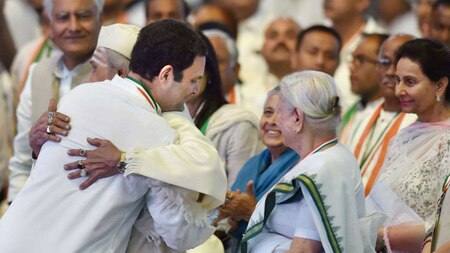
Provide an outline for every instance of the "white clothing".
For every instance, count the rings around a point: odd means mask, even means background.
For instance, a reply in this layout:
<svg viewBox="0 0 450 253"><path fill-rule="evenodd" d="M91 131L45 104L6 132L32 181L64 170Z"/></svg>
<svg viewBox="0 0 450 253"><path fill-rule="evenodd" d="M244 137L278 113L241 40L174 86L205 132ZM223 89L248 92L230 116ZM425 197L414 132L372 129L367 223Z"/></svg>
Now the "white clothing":
<svg viewBox="0 0 450 253"><path fill-rule="evenodd" d="M224 105L211 115L207 127L205 136L209 138L216 148L222 161L227 174L227 184L229 190L234 182L240 170L249 159L263 150L263 145L259 137L259 128L258 119L250 112L236 105L230 104Z"/></svg>
<svg viewBox="0 0 450 253"><path fill-rule="evenodd" d="M86 136L111 140L119 149L124 150L139 147L146 149L176 142L177 134L163 118L159 116L131 81L117 76L111 81L81 85L64 97L58 107L58 111L71 116L72 129L68 137L63 137L60 143L47 142L42 149L28 181L0 222L0 252L125 252L134 222L146 204L150 220L146 220L144 224L152 224L144 228L148 242L163 251L168 246L183 251L196 246L205 241L213 231L202 204L197 202L199 196L197 192L152 179L136 175L118 176L101 179L83 192L77 188L84 179L67 180L68 172L63 170L63 165L78 158L66 156L67 150L73 148L92 149L86 141ZM142 231L138 221L135 226L137 230Z"/></svg>
<svg viewBox="0 0 450 253"><path fill-rule="evenodd" d="M276 196L276 205L261 233L252 238L251 231L258 226L264 216L264 212L267 195L259 201L251 217L245 237L249 231L248 251L257 253L282 252L288 250L294 237L302 235L313 239L317 230L325 252L334 252L332 248L339 247L342 252L373 252L372 246L375 240L362 225L365 214L364 190L361 180L358 165L351 152L345 147L339 143L334 146L321 152L314 152L302 160L285 175L279 185L275 188ZM315 229L311 229L311 225L300 223L299 218L302 214L298 212L305 204L312 215ZM303 176L308 177L316 188L318 195L311 192L312 186L299 178ZM335 243L331 237L335 238Z"/></svg>
<svg viewBox="0 0 450 253"><path fill-rule="evenodd" d="M280 79L274 75L268 72L267 67L263 68L262 66L266 66L265 63L260 64L262 70L266 68L266 71L261 71L258 76L252 77L251 82L249 83L245 83L242 87L242 95L243 97L241 105L248 110L254 113L257 117L261 117L264 109L264 104L267 98L267 93L272 89L276 87L280 83Z"/></svg>
<svg viewBox="0 0 450 253"><path fill-rule="evenodd" d="M27 0L5 0L3 12L7 21L9 30L11 34L16 47L16 48L20 48L29 42L41 36L42 32L39 21L39 17L36 12L28 2Z"/></svg>
<svg viewBox="0 0 450 253"><path fill-rule="evenodd" d="M383 28L378 24L376 22L373 18L369 17L360 34L355 35L341 50L340 55L340 62L338 66L334 75L334 78L338 87L340 91L340 100L343 111L345 111L353 104L358 101L358 96L351 92L350 71L349 69L350 63L348 59L352 54L362 40L362 33L381 33L385 32Z"/></svg>
<svg viewBox="0 0 450 253"><path fill-rule="evenodd" d="M267 68L263 67L266 63L260 52L264 41L264 33L269 23L279 17L292 17L302 28L321 23L324 18L323 9L323 0L316 0L312 1L306 0L261 0L258 9L254 15L239 23L238 32L237 45L239 53L239 57L238 61L241 65L240 74L245 86L261 86L260 77L268 74ZM251 93L246 93L251 96ZM257 114L258 117L262 114Z"/></svg>
<svg viewBox="0 0 450 253"><path fill-rule="evenodd" d="M411 10L399 16L398 16L392 21L390 25L386 26L381 23L389 34L409 34L419 38L420 36L421 38L421 32L418 25L417 17L414 12L414 11Z"/></svg>
<svg viewBox="0 0 450 253"><path fill-rule="evenodd" d="M34 123L33 116L33 112L37 106L33 105L32 92L32 85L39 85L38 83L32 84L33 71L36 66L36 63L30 67L30 71L23 91L21 94L16 114L17 116L17 133L14 139L14 153L9 162L10 178L10 183L8 195L8 201L13 201L15 197L25 183L30 173L32 163L32 159L31 155L32 151L29 142L29 133L31 128ZM70 91L73 76L77 74L78 66L70 71L67 69L60 58L54 73L60 79L59 96L61 98ZM43 101L38 102L47 103Z"/></svg>
<svg viewBox="0 0 450 253"><path fill-rule="evenodd" d="M146 14L145 5L144 1L138 1L126 10L127 23L135 25L139 27L144 27L146 24Z"/></svg>
<svg viewBox="0 0 450 253"><path fill-rule="evenodd" d="M17 89L25 87L20 87L20 85L24 85L25 81L24 79L26 71L29 71L29 63L34 60L32 58L34 54L38 49L38 48L42 43L43 37L38 38L29 42L22 47L18 49L18 51L13 61L11 68L11 77L13 81L13 86L15 90L13 94L19 95ZM41 59L53 57L53 56L63 54L49 39L51 50L47 49L41 57Z"/></svg>
<svg viewBox="0 0 450 253"><path fill-rule="evenodd" d="M10 154L9 146L8 129L8 124L13 124L12 118L9 117L8 112L8 108L6 104L7 100L6 99L6 95L3 88L2 82L0 80L0 189L2 189L2 184L4 179L7 178L7 166Z"/></svg>
<svg viewBox="0 0 450 253"><path fill-rule="evenodd" d="M399 113L395 112L389 112L382 109L378 118L372 129L369 133L369 137L367 137L360 150L360 154L357 158L359 165L360 163L363 184L366 188L369 180L378 161L381 151L381 146L384 139L391 128L394 121ZM402 129L414 123L417 119L417 115L408 113L404 117L400 124L398 130ZM371 116L367 116L365 121L359 129L357 129L356 136L360 137L356 139L360 139L362 133L366 128ZM367 164L363 163L364 160L366 160ZM380 146L380 148L376 147ZM373 154L369 152L373 152Z"/></svg>
<svg viewBox="0 0 450 253"><path fill-rule="evenodd" d="M377 181L385 186L396 195L396 197L414 211L419 217L425 221L425 228L428 229L434 223L435 205L440 196L444 179L450 174L450 124L448 120L444 122L430 123L417 122L401 130L398 135L392 139L388 151L382 170ZM381 200L378 205L382 206L385 202ZM388 217L394 219L397 217Z"/></svg>
<svg viewBox="0 0 450 253"><path fill-rule="evenodd" d="M357 109L355 113L351 117L350 119L344 127L340 135L340 142L348 147L352 151L354 151L357 144L368 120L370 119L370 117L374 112L383 102L385 98L381 98L374 101L368 102L364 108L360 101L356 102Z"/></svg>

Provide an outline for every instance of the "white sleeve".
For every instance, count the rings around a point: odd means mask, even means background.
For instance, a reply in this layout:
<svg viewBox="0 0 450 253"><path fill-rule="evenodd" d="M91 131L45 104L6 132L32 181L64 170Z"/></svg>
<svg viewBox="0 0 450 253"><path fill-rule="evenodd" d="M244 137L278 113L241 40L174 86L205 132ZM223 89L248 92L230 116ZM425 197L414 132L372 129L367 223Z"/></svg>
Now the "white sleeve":
<svg viewBox="0 0 450 253"><path fill-rule="evenodd" d="M215 148L208 138L204 136L186 116L182 113L171 112L163 114L169 125L178 132L178 140L173 144L163 146L145 150L127 150L127 169L124 175L137 174L156 179L165 178L169 178L171 183L179 186L192 185L194 181L201 179L202 182L197 182L194 184L205 186L206 189L214 188L216 192L220 192L220 194L216 194L224 197L226 190L226 177L221 165L219 156ZM221 204L211 198L205 198L202 203L205 207L214 208ZM188 172L192 182L176 182L181 178L185 178L186 172ZM210 177L211 182L203 182L206 175ZM154 175L160 176L159 178Z"/></svg>
<svg viewBox="0 0 450 253"><path fill-rule="evenodd" d="M294 237L297 237L311 240L320 241L320 237L311 212L305 200L306 199L302 199L299 204L299 208L297 214L298 214L296 218L296 227L294 235Z"/></svg>
<svg viewBox="0 0 450 253"><path fill-rule="evenodd" d="M16 114L17 116L17 133L14 139L14 153L9 162L9 179L8 202L13 201L27 180L30 174L32 163L32 155L31 157L32 150L29 144L29 133L33 123L31 119L32 115L31 81L35 64L30 66L29 75L22 93L21 94Z"/></svg>
<svg viewBox="0 0 450 253"><path fill-rule="evenodd" d="M226 153L226 161L224 161L226 165L227 180L228 190L233 185L239 172L247 161L252 157L259 153L263 148L259 136L259 132L257 127L247 121L242 121L244 122L239 122L229 129L225 134L229 135Z"/></svg>
<svg viewBox="0 0 450 253"><path fill-rule="evenodd" d="M147 195L147 207L153 220L155 230L168 247L178 250L183 251L196 247L206 241L216 229L210 225L210 221L207 213L208 209L204 209L197 201L199 194L195 192L155 180L150 179L149 182L150 189ZM152 233L146 235L151 238ZM159 241L154 237L152 241Z"/></svg>

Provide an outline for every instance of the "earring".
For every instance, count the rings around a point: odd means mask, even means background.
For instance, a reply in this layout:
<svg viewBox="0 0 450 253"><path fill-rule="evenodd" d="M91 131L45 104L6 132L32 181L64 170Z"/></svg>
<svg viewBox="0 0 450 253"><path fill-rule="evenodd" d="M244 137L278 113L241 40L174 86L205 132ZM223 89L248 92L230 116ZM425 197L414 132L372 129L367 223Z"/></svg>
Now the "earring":
<svg viewBox="0 0 450 253"><path fill-rule="evenodd" d="M300 130L298 128L294 128L293 131L297 134L298 134Z"/></svg>
<svg viewBox="0 0 450 253"><path fill-rule="evenodd" d="M439 102L441 102L441 99L439 95L436 96L436 101Z"/></svg>

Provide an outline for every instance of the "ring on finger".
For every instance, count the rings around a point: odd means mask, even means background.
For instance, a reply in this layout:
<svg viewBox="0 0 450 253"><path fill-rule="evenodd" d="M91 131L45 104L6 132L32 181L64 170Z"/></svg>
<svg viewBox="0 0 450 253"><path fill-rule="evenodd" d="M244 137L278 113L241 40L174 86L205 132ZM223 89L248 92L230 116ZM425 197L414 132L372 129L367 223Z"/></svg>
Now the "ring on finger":
<svg viewBox="0 0 450 253"><path fill-rule="evenodd" d="M84 157L86 154L86 150L84 149L80 149L79 154L79 155Z"/></svg>
<svg viewBox="0 0 450 253"><path fill-rule="evenodd" d="M54 117L49 117L47 123L49 124L47 125L52 125L53 121L54 121Z"/></svg>
<svg viewBox="0 0 450 253"><path fill-rule="evenodd" d="M55 114L55 112L48 112L48 118L53 118Z"/></svg>
<svg viewBox="0 0 450 253"><path fill-rule="evenodd" d="M80 172L80 177L86 177L87 175L87 173L85 169L81 169Z"/></svg>
<svg viewBox="0 0 450 253"><path fill-rule="evenodd" d="M50 134L54 134L53 133L51 129L51 125L48 125L46 129L46 133Z"/></svg>
<svg viewBox="0 0 450 253"><path fill-rule="evenodd" d="M84 169L84 165L82 160L79 160L77 166L78 169Z"/></svg>

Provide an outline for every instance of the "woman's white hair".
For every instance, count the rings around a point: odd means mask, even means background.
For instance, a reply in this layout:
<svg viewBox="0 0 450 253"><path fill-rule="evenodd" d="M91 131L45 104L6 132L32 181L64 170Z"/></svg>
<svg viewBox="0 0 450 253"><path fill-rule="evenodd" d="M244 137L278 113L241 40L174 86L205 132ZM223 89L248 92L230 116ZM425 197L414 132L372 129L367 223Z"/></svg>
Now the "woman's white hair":
<svg viewBox="0 0 450 253"><path fill-rule="evenodd" d="M52 15L53 3L54 0L44 0L44 9L46 14L50 20L52 19ZM94 4L96 7L96 13L98 19L103 9L104 4L104 0L91 0Z"/></svg>
<svg viewBox="0 0 450 253"><path fill-rule="evenodd" d="M281 87L281 93L291 105L291 109L297 108L305 114L305 123L309 125L313 129L317 131L335 131L340 121L340 117L341 111L339 103L339 98L338 91L334 79L329 75L325 73L317 71L302 71L300 72L296 72L283 78L280 85Z"/></svg>

